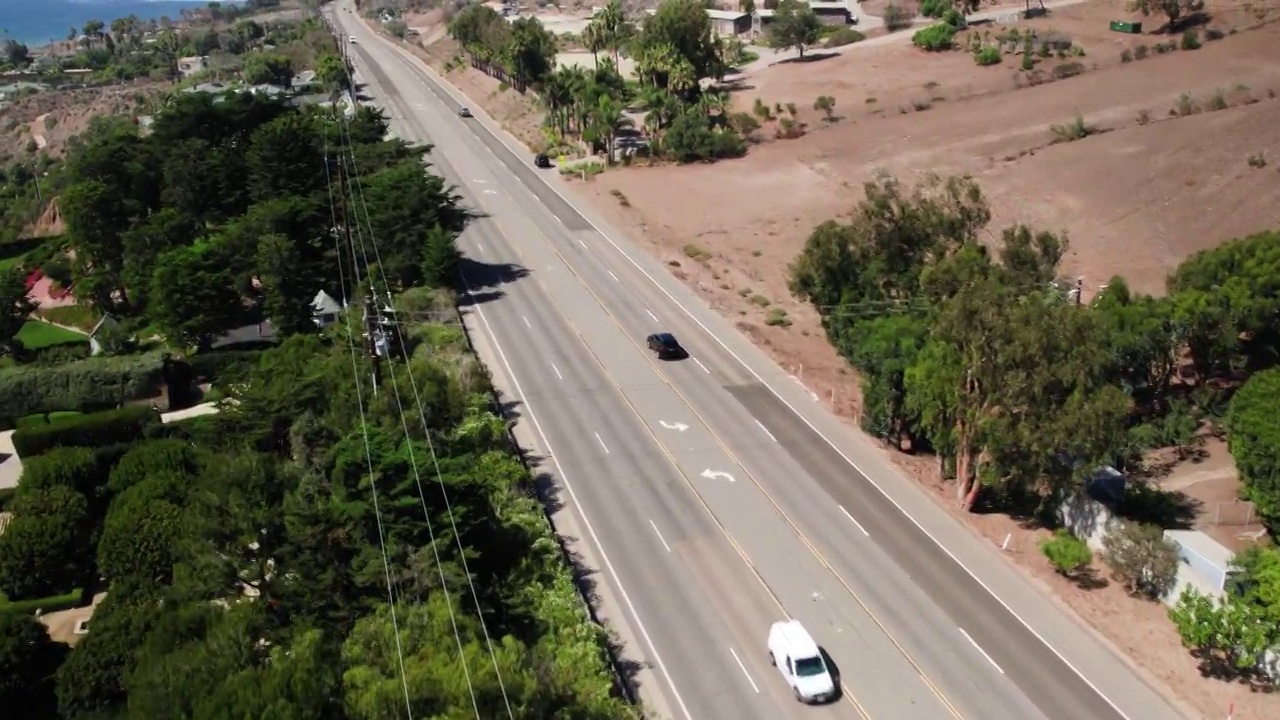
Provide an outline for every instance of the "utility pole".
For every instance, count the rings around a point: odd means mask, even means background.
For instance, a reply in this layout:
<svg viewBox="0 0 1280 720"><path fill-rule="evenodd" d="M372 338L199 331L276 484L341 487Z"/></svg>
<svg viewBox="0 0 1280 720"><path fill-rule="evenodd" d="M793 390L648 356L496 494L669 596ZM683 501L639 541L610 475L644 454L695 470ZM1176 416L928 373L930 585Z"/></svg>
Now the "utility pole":
<svg viewBox="0 0 1280 720"><path fill-rule="evenodd" d="M372 376L374 393L376 396L381 378L381 357L378 351L376 338L379 331L378 322L378 317L375 311L373 292L365 293L363 304L363 313L365 329L366 351L372 364Z"/></svg>

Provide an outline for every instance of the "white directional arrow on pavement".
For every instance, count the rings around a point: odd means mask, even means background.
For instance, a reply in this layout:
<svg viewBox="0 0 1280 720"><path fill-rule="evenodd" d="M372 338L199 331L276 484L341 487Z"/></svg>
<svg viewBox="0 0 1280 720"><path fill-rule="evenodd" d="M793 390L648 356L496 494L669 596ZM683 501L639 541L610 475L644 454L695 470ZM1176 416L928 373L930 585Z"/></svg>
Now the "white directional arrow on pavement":
<svg viewBox="0 0 1280 720"><path fill-rule="evenodd" d="M735 482L736 480L732 475L726 472L708 469L706 469L701 474L702 477L710 479L721 478L726 479L730 482Z"/></svg>
<svg viewBox="0 0 1280 720"><path fill-rule="evenodd" d="M687 430L689 426L679 422L673 423L669 423L664 420L660 421L660 425L666 429L680 431L678 432L683 432Z"/></svg>

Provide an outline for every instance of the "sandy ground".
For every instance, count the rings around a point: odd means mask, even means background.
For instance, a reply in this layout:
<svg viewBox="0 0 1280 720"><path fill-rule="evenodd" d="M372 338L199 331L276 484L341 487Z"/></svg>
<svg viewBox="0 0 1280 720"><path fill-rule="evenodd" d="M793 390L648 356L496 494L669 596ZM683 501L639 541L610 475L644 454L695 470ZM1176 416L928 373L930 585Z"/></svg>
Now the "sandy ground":
<svg viewBox="0 0 1280 720"><path fill-rule="evenodd" d="M29 141L34 141L40 150L48 152L52 157L61 157L68 140L84 130L94 116L128 113L142 102L155 96L163 89L171 87L168 83L138 81L134 83L97 88L45 91L23 98L0 111L0 160L19 158L26 154Z"/></svg>
<svg viewBox="0 0 1280 720"><path fill-rule="evenodd" d="M1019 71L1020 56L1005 56L1000 65L980 69L967 52L925 54L904 42L856 49L817 62L778 64L743 78L733 96L737 107L748 110L757 97L772 105L793 103L808 132L800 139L776 140L772 122L758 133L746 159L709 165L636 167L613 171L570 186L651 251L846 419L858 417L858 378L826 341L815 313L786 291L786 268L815 224L848 213L862 197L861 184L882 168L909 182L927 173L974 175L993 205L992 237L1014 222L1068 233L1072 245L1063 274L1083 277L1087 295L1118 273L1141 292L1162 293L1165 276L1187 255L1230 239L1280 225L1280 39L1280 25L1263 22L1280 14L1226 2L1208 26L1235 33L1196 50L1156 55L1150 48L1177 38L1110 33L1109 20L1133 18L1121 0L1098 0L1016 26L1068 36L1085 56L1041 59L1032 74ZM963 522L997 546L1010 536L1007 556L1048 593L1081 616L1145 672L1206 717L1225 717L1228 703L1235 702L1235 720L1280 718L1280 697L1202 679L1159 604L1131 600L1114 583L1086 591L1052 572L1037 548L1042 531L1028 530L1007 516L962 514L954 506L953 489L935 482L932 461L898 454L894 458ZM1256 534L1246 507L1234 500L1239 485L1225 447L1210 439L1197 463L1177 466L1160 483L1200 504L1198 527L1234 549ZM527 144L542 143L535 98L499 89L498 82L466 67L448 72L447 78ZM417 19L428 49L420 53L440 69L458 50L441 36L437 17ZM1050 126L1068 123L1079 114L1098 133L1074 142L1054 144ZM790 327L768 327L757 295L788 312ZM812 105L819 94L835 97L837 122L826 123ZM1082 75L1054 81L1054 67L1079 62ZM1147 45L1149 58L1123 64L1120 53ZM864 3L863 13L878 15L886 1ZM1009 28L992 24L972 31L995 35ZM1266 167L1251 167L1250 156L1265 156Z"/></svg>

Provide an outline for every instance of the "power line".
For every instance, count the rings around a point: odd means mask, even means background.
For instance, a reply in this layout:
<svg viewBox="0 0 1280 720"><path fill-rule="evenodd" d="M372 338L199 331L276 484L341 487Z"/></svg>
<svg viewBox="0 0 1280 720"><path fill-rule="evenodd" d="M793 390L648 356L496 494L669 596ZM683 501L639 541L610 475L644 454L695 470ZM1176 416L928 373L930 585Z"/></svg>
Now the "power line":
<svg viewBox="0 0 1280 720"><path fill-rule="evenodd" d="M395 400L400 422L405 435L407 453L422 507L432 552L443 593L449 598L449 589L439 552L438 544L425 499L419 466L405 415L405 410L396 372L390 372L392 394ZM387 337L388 324L376 302L376 289L374 275L369 269L372 265L370 261L358 215L354 213L355 221L347 226L355 228L355 242L359 243L371 291L364 299L368 338L374 355L380 355L377 345L381 338L386 344L389 355L392 340ZM465 651L451 599L446 605L459 654L459 659L477 720L482 720L469 667L466 661ZM342 174L345 179L343 192L349 193L354 201L355 194L351 190L352 186L360 187L346 119L340 122L341 141L340 150L346 153L339 161L345 164L349 158L352 172ZM376 242L372 236L372 227L365 204L366 223L369 227L371 244ZM427 442L431 446L429 429L425 434ZM354 243L351 250L354 258ZM379 360L375 357L375 367ZM503 685L504 701L506 695Z"/></svg>
<svg viewBox="0 0 1280 720"><path fill-rule="evenodd" d="M349 313L343 312L347 333L347 343L349 347L363 442L370 484L372 501L378 533L380 554L382 558L399 671L408 719L412 720L413 714L406 676L403 652L400 636L390 569L390 563L386 546L386 537L378 500L377 489L365 412L365 406ZM329 170L327 132L324 140L325 176L334 231L333 236L339 259L339 273L345 309L347 299L344 274L341 265L341 255L337 233L336 213L334 205L332 181ZM352 268L357 274L359 268Z"/></svg>
<svg viewBox="0 0 1280 720"><path fill-rule="evenodd" d="M480 630L484 633L485 645L493 662L493 668L508 716L516 720L507 693L507 686L502 677L502 670L498 665L498 657L493 648L493 639L489 633L489 627L484 618L484 611L480 606L480 597L471 578L471 570L467 565L466 549L462 547L462 537L458 530L457 520L453 513L453 508L440 466L439 456L435 450L435 444L431 439L431 429L426 418L426 410L415 378L411 372L407 373L422 430L435 472L435 481L440 488L440 496L444 501L445 516L449 519L449 526L453 531L453 541L458 549L458 558L462 563L462 573L467 577L467 586L471 592L471 600L476 605L476 619L480 621ZM374 250L374 257L380 267L384 262L373 235L369 215L369 205L365 200L365 192L357 176L356 189L360 196L360 204L365 211L365 222L369 227L370 242ZM406 365L411 364L407 349L402 342L397 344ZM422 512L426 513L426 498L419 483L419 496L422 501ZM390 291L384 277L383 286L387 293L388 305L390 301ZM396 383L396 374L392 373L392 383ZM355 170L355 156L352 155L352 166ZM397 405L400 400L397 392Z"/></svg>

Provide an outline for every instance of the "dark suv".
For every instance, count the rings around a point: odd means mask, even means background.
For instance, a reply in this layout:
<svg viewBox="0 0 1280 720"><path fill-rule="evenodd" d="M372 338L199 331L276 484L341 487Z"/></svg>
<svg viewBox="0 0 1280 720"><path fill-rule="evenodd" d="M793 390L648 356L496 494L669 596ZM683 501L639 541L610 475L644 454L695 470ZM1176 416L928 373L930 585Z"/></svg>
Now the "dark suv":
<svg viewBox="0 0 1280 720"><path fill-rule="evenodd" d="M671 333L656 333L648 336L647 345L649 350L655 352L658 358L663 360L674 359L684 359L688 354Z"/></svg>

